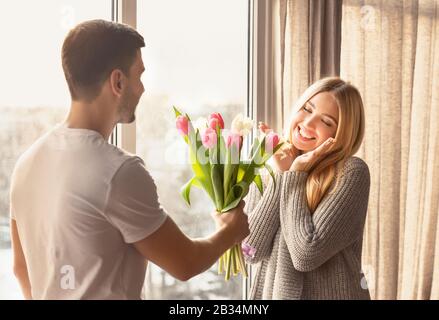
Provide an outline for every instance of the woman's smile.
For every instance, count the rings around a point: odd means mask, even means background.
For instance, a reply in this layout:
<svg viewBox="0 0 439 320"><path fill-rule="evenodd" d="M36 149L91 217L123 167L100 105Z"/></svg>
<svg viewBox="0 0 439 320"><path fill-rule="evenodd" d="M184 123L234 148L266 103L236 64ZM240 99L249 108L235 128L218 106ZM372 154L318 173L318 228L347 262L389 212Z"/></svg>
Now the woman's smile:
<svg viewBox="0 0 439 320"><path fill-rule="evenodd" d="M317 139L316 138L316 134L307 129L300 125L297 126L298 130L299 136L304 139L308 141Z"/></svg>
<svg viewBox="0 0 439 320"><path fill-rule="evenodd" d="M293 140L294 138L293 144L294 142L298 143L295 145L299 145L303 147L304 145L308 145L310 147L311 144L315 144L316 138L316 136L302 127L298 125L294 131L294 133Z"/></svg>

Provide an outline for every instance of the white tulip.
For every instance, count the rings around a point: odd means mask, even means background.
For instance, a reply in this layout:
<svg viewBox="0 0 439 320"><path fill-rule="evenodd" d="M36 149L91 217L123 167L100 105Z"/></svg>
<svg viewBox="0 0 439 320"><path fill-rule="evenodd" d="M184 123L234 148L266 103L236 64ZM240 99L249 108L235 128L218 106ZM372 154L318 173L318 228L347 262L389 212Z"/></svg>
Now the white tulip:
<svg viewBox="0 0 439 320"><path fill-rule="evenodd" d="M201 132L203 130L207 128L207 118L203 117L199 117L193 124L194 129L197 130L197 129Z"/></svg>
<svg viewBox="0 0 439 320"><path fill-rule="evenodd" d="M231 131L244 137L245 136L252 132L254 126L254 122L252 119L245 117L242 114L238 114L233 120L231 126Z"/></svg>

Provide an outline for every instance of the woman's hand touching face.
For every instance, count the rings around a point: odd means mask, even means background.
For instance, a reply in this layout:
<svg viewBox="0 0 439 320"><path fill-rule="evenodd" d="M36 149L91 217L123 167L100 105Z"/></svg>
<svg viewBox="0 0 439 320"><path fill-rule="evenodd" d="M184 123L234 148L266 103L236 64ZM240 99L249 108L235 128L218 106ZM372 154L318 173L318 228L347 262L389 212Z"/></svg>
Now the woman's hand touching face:
<svg viewBox="0 0 439 320"><path fill-rule="evenodd" d="M298 151L289 143L286 141L277 153L273 155L274 169L278 172L283 172L288 171L297 155L298 155ZM260 131L265 134L266 134L273 130L264 122L259 122L258 126Z"/></svg>
<svg viewBox="0 0 439 320"><path fill-rule="evenodd" d="M296 157L291 166L289 171L302 171L307 172L318 162L324 158L335 142L334 138L328 138L325 142L313 150Z"/></svg>

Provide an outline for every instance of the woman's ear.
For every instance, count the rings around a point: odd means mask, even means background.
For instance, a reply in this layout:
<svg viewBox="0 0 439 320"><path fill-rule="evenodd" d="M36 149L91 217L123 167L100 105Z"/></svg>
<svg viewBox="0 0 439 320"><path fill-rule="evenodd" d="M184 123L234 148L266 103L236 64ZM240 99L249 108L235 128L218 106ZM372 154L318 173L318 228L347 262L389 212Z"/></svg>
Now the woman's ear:
<svg viewBox="0 0 439 320"><path fill-rule="evenodd" d="M122 71L118 69L116 69L111 72L110 77L110 87L113 94L118 97L121 97L123 89L124 82L124 76Z"/></svg>

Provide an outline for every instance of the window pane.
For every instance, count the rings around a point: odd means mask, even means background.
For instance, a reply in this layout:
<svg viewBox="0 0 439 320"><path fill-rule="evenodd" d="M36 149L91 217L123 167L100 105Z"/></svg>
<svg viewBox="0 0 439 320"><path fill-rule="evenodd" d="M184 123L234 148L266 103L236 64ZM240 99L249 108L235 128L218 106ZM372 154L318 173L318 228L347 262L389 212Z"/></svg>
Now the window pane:
<svg viewBox="0 0 439 320"><path fill-rule="evenodd" d="M179 194L180 187L191 178L192 174L186 159L184 143L175 130L172 106L177 106L191 115L195 119L200 116L207 116L212 112L221 112L228 126L235 115L239 113L246 113L247 77L247 56L248 0L143 0L138 2L138 12L137 21L138 29L145 38L146 47L143 51L143 57L146 70L143 77L143 82L146 90L137 109L137 152L144 160L157 185L161 203L184 232L191 237L203 237L214 231L214 224L210 214L215 208L201 190L196 189L191 192L191 208L186 206ZM144 297L154 299L240 299L242 295L242 276L228 282L217 274L217 264L211 269L187 282L179 282L157 267L149 264Z"/></svg>
<svg viewBox="0 0 439 320"><path fill-rule="evenodd" d="M0 55L0 68L1 72L0 83L1 92L0 97L0 254L0 299L22 299L18 284L12 274L12 259L9 235L9 195L10 177L14 165L20 154L45 132L64 119L70 103L68 90L61 67L61 48L63 40L70 28L81 21L97 18L111 20L111 0L72 0L68 1L56 0L35 1L31 0L17 0L4 2L0 11L0 37L2 44Z"/></svg>

